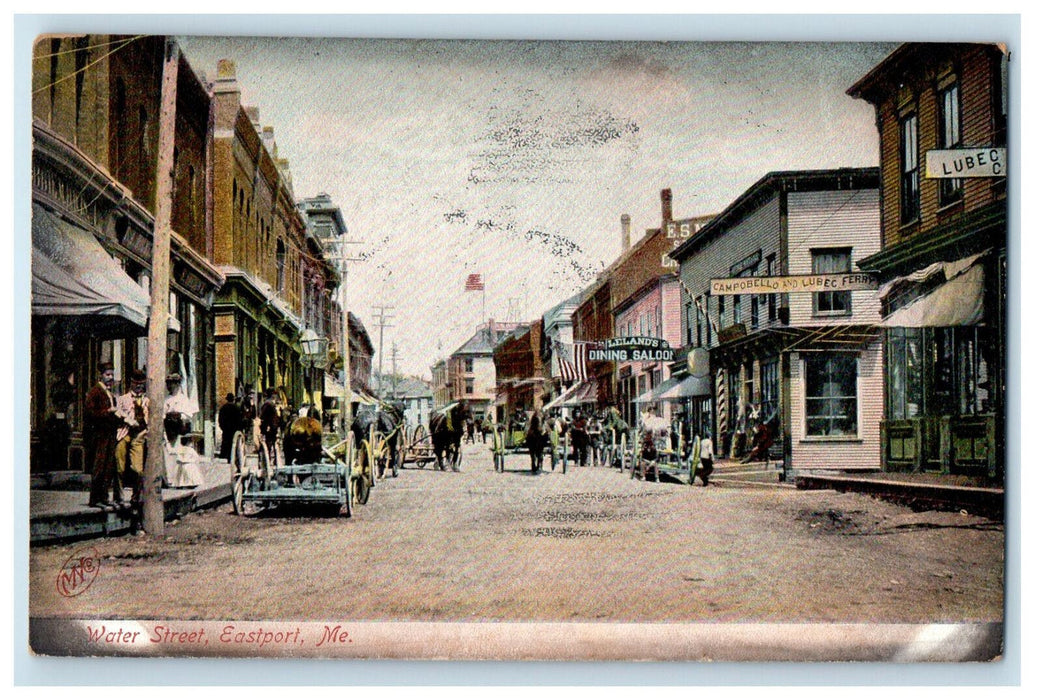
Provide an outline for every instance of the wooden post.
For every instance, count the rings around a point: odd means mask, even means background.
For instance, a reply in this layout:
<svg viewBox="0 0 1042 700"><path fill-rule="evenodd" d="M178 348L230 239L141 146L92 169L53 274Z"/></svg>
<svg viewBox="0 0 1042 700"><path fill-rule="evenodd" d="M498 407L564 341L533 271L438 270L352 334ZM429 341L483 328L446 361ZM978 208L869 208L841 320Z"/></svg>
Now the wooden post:
<svg viewBox="0 0 1042 700"><path fill-rule="evenodd" d="M164 405L167 367L167 331L169 314L170 260L173 183L173 165L179 49L174 39L167 39L162 77L157 159L156 196L150 288L151 306L148 324L147 373L150 410L147 441L148 447L144 478L142 515L145 532L151 535L161 535L164 529L164 514L162 498L162 479L165 469Z"/></svg>

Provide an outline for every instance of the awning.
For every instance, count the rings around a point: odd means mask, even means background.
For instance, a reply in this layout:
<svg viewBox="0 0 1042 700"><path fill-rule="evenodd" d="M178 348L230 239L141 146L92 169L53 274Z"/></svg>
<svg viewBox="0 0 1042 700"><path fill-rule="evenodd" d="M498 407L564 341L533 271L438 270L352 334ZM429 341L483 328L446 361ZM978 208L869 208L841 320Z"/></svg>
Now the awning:
<svg viewBox="0 0 1042 700"><path fill-rule="evenodd" d="M543 410L547 410L562 407L571 407L578 406L585 403L595 403L597 399L597 385L595 381L589 381L587 382L574 384L554 400L543 406Z"/></svg>
<svg viewBox="0 0 1042 700"><path fill-rule="evenodd" d="M82 316L117 316L141 328L146 328L149 313L150 300L145 290L131 279L93 234L55 215L39 205L34 204L32 222L32 297L31 310L33 315Z"/></svg>
<svg viewBox="0 0 1042 700"><path fill-rule="evenodd" d="M32 294L31 311L33 315L89 316L117 321L127 333L143 332L149 319L151 302L148 292L128 275L113 256L108 253L93 234L51 212L40 205L34 203L32 222ZM168 330L178 332L182 329L177 317L168 313Z"/></svg>
<svg viewBox="0 0 1042 700"><path fill-rule="evenodd" d="M905 277L890 282L880 290L880 299L904 289L909 290L908 285L925 285L929 279L936 283L936 276L944 274L944 282L887 316L880 324L885 327L904 327L909 328L932 327L969 326L980 324L983 319L985 269L979 261L987 253L982 253L954 262L936 263Z"/></svg>
<svg viewBox="0 0 1042 700"><path fill-rule="evenodd" d="M328 374L324 375L324 396L335 400L342 401L344 397L345 389L344 385ZM351 396L351 402L366 405L375 405L379 402L374 398L363 392L353 392Z"/></svg>
<svg viewBox="0 0 1042 700"><path fill-rule="evenodd" d="M657 394L658 400L681 400L691 397L712 395L711 382L709 375L695 376L690 375L680 380L672 378L659 387Z"/></svg>

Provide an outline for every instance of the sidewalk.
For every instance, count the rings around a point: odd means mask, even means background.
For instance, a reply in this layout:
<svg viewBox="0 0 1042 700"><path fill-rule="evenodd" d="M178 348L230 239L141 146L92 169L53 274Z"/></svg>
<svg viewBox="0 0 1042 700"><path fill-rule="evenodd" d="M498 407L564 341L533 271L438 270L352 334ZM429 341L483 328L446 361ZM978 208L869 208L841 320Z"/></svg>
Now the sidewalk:
<svg viewBox="0 0 1042 700"><path fill-rule="evenodd" d="M33 475L30 479L29 509L30 513L30 544L34 545L63 540L129 533L135 528L133 513L128 509L108 511L88 506L90 476L77 472L59 472L43 475ZM217 504L231 497L230 466L225 460L216 459L211 461L203 460L198 463L204 482L193 488L163 489L164 520L174 520L194 510ZM129 499L131 490L125 489L125 497Z"/></svg>

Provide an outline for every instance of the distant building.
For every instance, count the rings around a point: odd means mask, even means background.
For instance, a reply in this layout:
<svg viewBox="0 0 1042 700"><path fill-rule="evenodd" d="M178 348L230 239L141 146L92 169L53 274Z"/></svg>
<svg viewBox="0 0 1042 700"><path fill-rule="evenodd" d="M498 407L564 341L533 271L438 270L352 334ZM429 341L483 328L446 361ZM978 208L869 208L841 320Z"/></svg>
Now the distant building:
<svg viewBox="0 0 1042 700"><path fill-rule="evenodd" d="M446 359L445 380L448 389L446 398L448 402L465 401L471 406L477 418L482 418L496 398L496 371L493 355L495 347L504 337L518 326L518 322L496 322L491 320L478 326L473 336L462 345ZM438 386L435 382L436 406Z"/></svg>
<svg viewBox="0 0 1042 700"><path fill-rule="evenodd" d="M876 271L881 284L879 301L886 342L886 410L882 425L883 465L888 470L928 471L986 477L1002 483L1005 463L1007 328L1007 177L994 177L991 167L1007 145L1007 56L997 44L904 44L849 89L847 94L871 103L876 109L881 161L882 251L858 259L859 268ZM960 148L972 153L968 167L965 152L952 162L951 171L928 172L928 151L944 155Z"/></svg>
<svg viewBox="0 0 1042 700"><path fill-rule="evenodd" d="M543 406L545 377L542 363L541 350L543 344L542 319L519 325L511 332L505 335L495 348L493 358L496 372L497 392L496 400L497 420L506 424L506 417L514 415L519 411L529 412Z"/></svg>
<svg viewBox="0 0 1042 700"><path fill-rule="evenodd" d="M391 387L389 394L391 398L401 401L405 404L405 413L407 425L411 434L417 425L422 425L426 428L433 410L434 400L434 395L430 384L417 377L395 377L389 378L385 385Z"/></svg>

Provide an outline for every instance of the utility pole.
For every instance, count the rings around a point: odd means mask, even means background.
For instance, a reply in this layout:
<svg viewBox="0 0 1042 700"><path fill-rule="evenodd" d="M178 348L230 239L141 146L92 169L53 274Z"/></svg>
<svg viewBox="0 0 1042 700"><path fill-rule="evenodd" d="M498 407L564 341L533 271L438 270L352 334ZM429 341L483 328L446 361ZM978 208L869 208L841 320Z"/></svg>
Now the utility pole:
<svg viewBox="0 0 1042 700"><path fill-rule="evenodd" d="M396 340L392 345L392 397L397 398L397 392L398 378L396 366L398 355L398 348Z"/></svg>
<svg viewBox="0 0 1042 700"><path fill-rule="evenodd" d="M343 322L342 335L342 357L344 377L344 392L342 404L343 437L346 438L353 419L351 401L352 392L351 383L350 338L350 316L348 307L346 286L347 282L347 262L362 261L359 257L348 257L346 249L348 245L360 245L362 241L348 241L342 240L337 243L340 248L336 257L340 265Z"/></svg>
<svg viewBox="0 0 1042 700"><path fill-rule="evenodd" d="M386 323L387 319L391 319L395 317L386 313L387 310L393 310L395 307L385 306L373 306L373 308L376 312L373 319L378 322L380 330L379 341L378 378L378 398L383 399L383 372L382 368L383 354L383 341L385 328L393 328L394 326Z"/></svg>
<svg viewBox="0 0 1042 700"><path fill-rule="evenodd" d="M178 67L180 53L176 41L167 38L162 73L156 180L156 202L152 251L146 375L148 386L149 409L147 442L151 449L147 450L142 497L142 519L145 532L150 535L162 535L164 530L164 512L162 498L162 476L165 470L165 437L163 424L167 365L167 336L171 263L170 256L172 220L173 173Z"/></svg>

